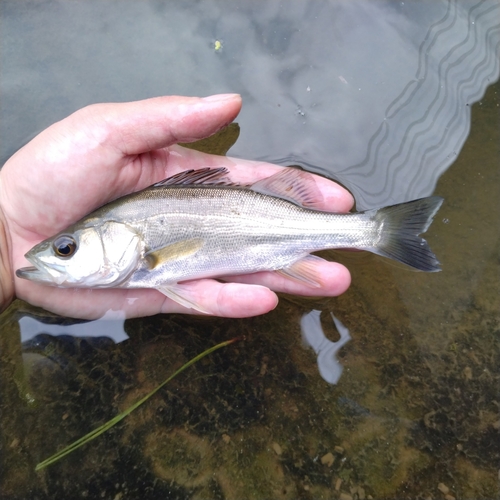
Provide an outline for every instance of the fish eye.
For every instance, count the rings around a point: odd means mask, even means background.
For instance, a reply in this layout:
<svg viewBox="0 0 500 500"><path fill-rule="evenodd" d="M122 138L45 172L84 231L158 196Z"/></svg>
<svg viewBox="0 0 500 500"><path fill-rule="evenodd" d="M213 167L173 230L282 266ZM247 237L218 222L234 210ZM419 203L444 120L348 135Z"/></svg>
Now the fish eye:
<svg viewBox="0 0 500 500"><path fill-rule="evenodd" d="M73 237L64 235L57 238L53 243L53 248L56 254L61 257L69 257L73 255L76 250L77 246L76 242Z"/></svg>

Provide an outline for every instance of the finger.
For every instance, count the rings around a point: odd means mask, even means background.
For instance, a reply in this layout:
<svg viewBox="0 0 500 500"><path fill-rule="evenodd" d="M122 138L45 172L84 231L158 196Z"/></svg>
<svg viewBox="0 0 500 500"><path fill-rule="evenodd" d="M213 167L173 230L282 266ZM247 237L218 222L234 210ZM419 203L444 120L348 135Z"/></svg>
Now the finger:
<svg viewBox="0 0 500 500"><path fill-rule="evenodd" d="M137 155L144 152L162 148L177 142L187 142L208 137L232 121L241 109L241 97L236 94L223 94L204 98L175 96L161 97L126 103L116 103L94 104L81 109L42 132L13 156L29 168L34 158L43 165L50 164L54 174L57 168L62 168L61 174L67 175L72 172L68 167L68 160L73 165L79 167L77 171L95 163L97 159L101 165L117 161L117 156ZM9 161L6 165L7 172L13 162ZM34 174L39 170L44 169L32 169Z"/></svg>
<svg viewBox="0 0 500 500"><path fill-rule="evenodd" d="M74 318L94 320L102 317L108 312L108 318L111 312L126 318L141 317L164 313L202 314L197 311L182 306L153 289L62 289L25 282L16 278L18 282L17 293L19 298L58 314ZM214 316L237 318L248 317L264 314L275 308L278 302L276 295L264 286L233 283L223 283L213 280L206 279L182 285L190 288L191 295L196 295L199 303Z"/></svg>
<svg viewBox="0 0 500 500"><path fill-rule="evenodd" d="M222 283L209 279L204 279L182 284L182 288L192 297L196 297L196 303L205 311L214 316L237 318L249 317L264 314L275 308L278 303L277 296L269 289L260 285L231 283ZM168 312L200 314L197 310L184 307L170 299L166 299L161 312Z"/></svg>
<svg viewBox="0 0 500 500"><path fill-rule="evenodd" d="M92 129L98 131L103 128L99 121L105 124L104 131L105 135L101 138L101 143L111 150L118 150L121 155L126 156L135 155L161 148L180 142L190 142L210 136L234 120L241 108L241 97L237 94L222 94L204 98L176 96L168 96L127 103L98 104L82 109L81 114L89 116Z"/></svg>
<svg viewBox="0 0 500 500"><path fill-rule="evenodd" d="M195 296L198 304L211 315L220 317L237 318L249 317L264 314L274 309L278 303L278 298L272 291L263 286L250 284L224 283L209 279L204 279L182 284L183 288L189 291L191 297ZM186 308L155 290L136 289L138 290L119 290L127 293L123 298L120 308L128 318L153 315L161 313L204 314L191 308Z"/></svg>
<svg viewBox="0 0 500 500"><path fill-rule="evenodd" d="M269 288L274 291L296 295L309 296L337 296L342 294L349 288L351 280L350 274L346 267L338 263L324 261L315 264L317 274L321 276L321 287L317 288L301 283L277 273L271 272L262 272L251 274L225 277L222 279L233 282L262 285Z"/></svg>

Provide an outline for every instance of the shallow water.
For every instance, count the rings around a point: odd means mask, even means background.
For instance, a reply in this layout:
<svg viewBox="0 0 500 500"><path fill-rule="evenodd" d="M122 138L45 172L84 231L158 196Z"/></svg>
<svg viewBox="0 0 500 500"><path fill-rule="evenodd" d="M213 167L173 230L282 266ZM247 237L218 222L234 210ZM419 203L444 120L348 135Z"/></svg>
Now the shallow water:
<svg viewBox="0 0 500 500"><path fill-rule="evenodd" d="M90 323L83 339L46 335L54 327L33 328L31 340L20 341L19 318L27 315L74 330L71 323L17 302L0 318L1 498L203 498L409 498L499 498L499 375L500 357L499 204L500 84L490 85L481 101L469 107L462 91L479 98L487 78L498 77L498 44L492 54L467 46L467 32L461 39L466 50L452 49L438 60L437 81L467 109L463 119L447 110L448 101L437 98L437 116L421 129L411 128L421 118L419 106L410 106L387 128L386 141L377 143L385 112L417 73L420 46L430 55L439 42L436 32L459 37L450 26L459 26L456 4L442 4L444 11L405 11L401 4L385 2L375 24L361 2L351 11L329 11L327 3L293 4L285 11L272 1L257 13L251 6L234 9L223 3L205 3L204 18L194 3L176 11L161 2L131 3L119 11L113 1L96 16L85 3L5 3L3 21L9 21L2 50L2 115L2 159L9 155L38 130L90 101L135 99L162 93L206 94L218 91L241 91L245 99L240 138L229 154L296 164L340 178L358 197L360 206L373 206L379 200L401 201L413 193L438 194L446 199L426 238L444 266L440 274L413 273L376 256L359 253L324 252L348 265L354 281L348 292L335 299L282 298L278 308L266 316L242 320L210 319L175 315L129 320L123 324L129 339L115 345ZM185 372L117 427L49 468L35 474L34 465L134 403L186 361L213 344L243 334L246 339L219 351ZM302 346L300 319L312 310L320 310L324 334L334 342L339 338L330 313L348 330L351 338L336 355L344 370L336 386L326 383L319 374L315 352ZM380 42L378 63L359 69L369 57L361 48L379 29L388 36ZM364 79L360 98L350 95L340 77ZM471 13L493 16L499 3L469 3ZM327 36L318 19L325 23L339 18L337 37ZM356 19L356 34L346 40L345 19ZM499 36L498 20L485 28L489 40ZM408 144L408 151L390 166L399 144ZM263 70L261 87L251 77L251 67ZM475 53L474 72L459 63ZM394 89L376 76L390 74ZM448 123L451 133L432 140ZM123 321L105 329L120 333ZM392 134L396 126L406 131L400 138ZM214 40L222 39L221 53L215 51ZM418 20L396 29L404 18ZM406 42L395 47L394 32ZM444 79L454 68L461 77ZM337 47L339 60L326 58ZM411 191L402 184L412 174ZM450 70L445 63L456 54ZM92 329L100 337L87 338Z"/></svg>

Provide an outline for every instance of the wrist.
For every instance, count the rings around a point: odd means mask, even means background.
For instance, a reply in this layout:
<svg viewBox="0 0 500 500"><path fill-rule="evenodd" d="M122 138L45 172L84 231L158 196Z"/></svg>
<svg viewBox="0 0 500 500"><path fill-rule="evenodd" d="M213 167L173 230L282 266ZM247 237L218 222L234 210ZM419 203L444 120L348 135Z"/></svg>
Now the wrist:
<svg viewBox="0 0 500 500"><path fill-rule="evenodd" d="M10 240L6 221L0 206L0 313L6 309L12 301L14 297L14 277L11 263Z"/></svg>

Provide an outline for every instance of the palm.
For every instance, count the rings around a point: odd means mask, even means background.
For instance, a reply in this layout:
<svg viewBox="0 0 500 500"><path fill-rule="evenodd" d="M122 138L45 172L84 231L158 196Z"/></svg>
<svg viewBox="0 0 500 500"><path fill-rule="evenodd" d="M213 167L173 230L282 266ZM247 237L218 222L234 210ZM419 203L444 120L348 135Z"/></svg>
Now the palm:
<svg viewBox="0 0 500 500"><path fill-rule="evenodd" d="M1 171L0 202L10 233L13 269L17 269L25 265L24 255L33 245L63 229L104 203L145 187L185 169L224 165L230 169L232 180L248 182L269 176L279 168L268 164L254 164L249 162L204 154L171 145L177 141L186 142L208 136L233 119L239 111L240 103L238 98L212 103L190 98L171 97L126 104L97 105L85 108L44 131L9 160ZM155 290L92 290L52 288L15 278L16 296L66 316L96 318L111 310L124 310L127 316L138 316L166 312L187 312L185 308L171 301ZM277 299L269 289L255 285L261 283L270 288L309 295L314 291L270 273L254 275L235 277L231 280L254 285L224 284L211 280L194 281L192 287L207 303L208 309L221 316L248 316L265 312L274 307ZM350 195L336 184L318 180L325 195L325 208L332 210L348 210L352 202ZM328 263L326 286L322 293L326 295L341 293L349 285L349 276L344 267Z"/></svg>

